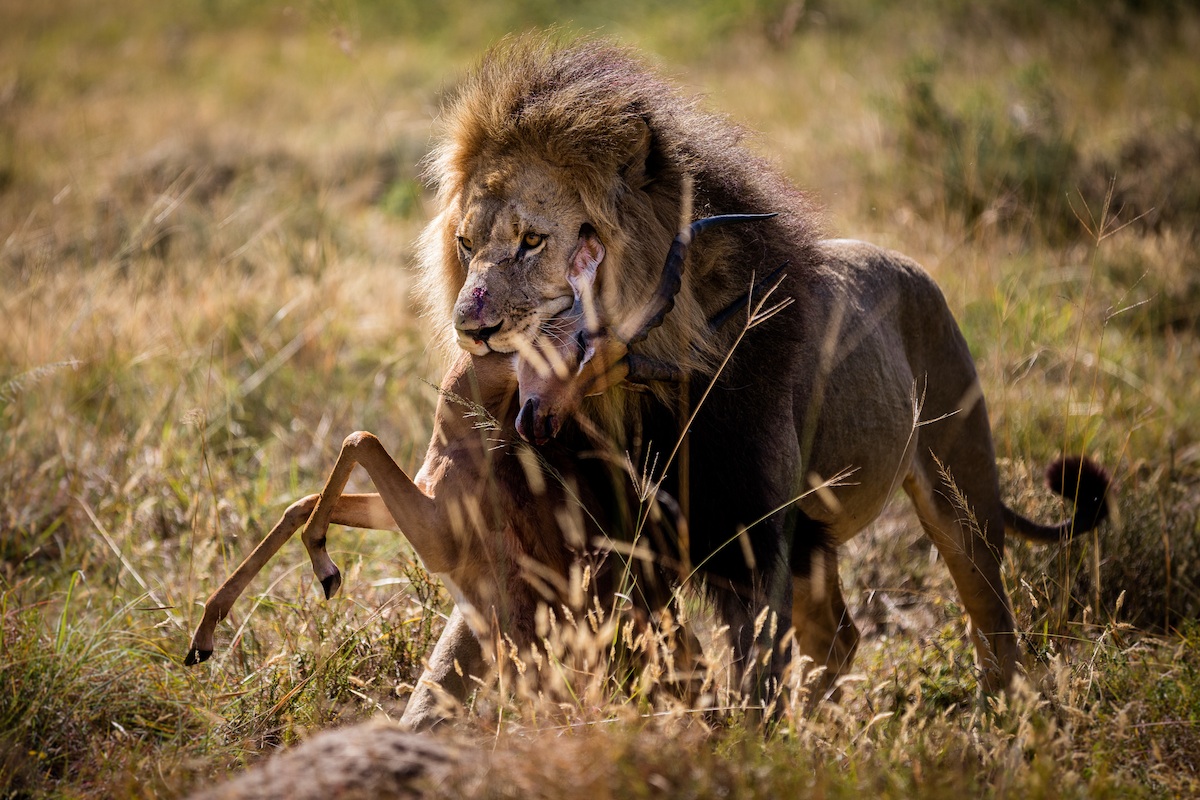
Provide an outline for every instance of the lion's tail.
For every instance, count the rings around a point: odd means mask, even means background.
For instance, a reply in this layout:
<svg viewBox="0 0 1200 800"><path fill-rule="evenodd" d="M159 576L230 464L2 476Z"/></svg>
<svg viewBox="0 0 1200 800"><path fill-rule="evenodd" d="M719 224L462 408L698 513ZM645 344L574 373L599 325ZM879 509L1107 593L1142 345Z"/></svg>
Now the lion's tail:
<svg viewBox="0 0 1200 800"><path fill-rule="evenodd" d="M1004 506L1004 517L1006 529L1033 541L1053 543L1069 540L1074 535L1092 530L1110 515L1109 494L1111 479L1104 469L1087 457L1071 457L1060 459L1051 464L1046 471L1047 483L1052 490L1075 503L1075 515L1056 524L1046 525L1029 519Z"/></svg>

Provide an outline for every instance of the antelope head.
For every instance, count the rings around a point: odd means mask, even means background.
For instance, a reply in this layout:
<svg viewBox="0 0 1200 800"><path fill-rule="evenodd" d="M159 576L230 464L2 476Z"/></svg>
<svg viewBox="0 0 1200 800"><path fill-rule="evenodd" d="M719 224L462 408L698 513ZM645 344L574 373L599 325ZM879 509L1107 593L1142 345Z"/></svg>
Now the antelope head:
<svg viewBox="0 0 1200 800"><path fill-rule="evenodd" d="M576 298L573 307L548 322L538 343L522 346L517 364L520 409L516 427L523 439L540 445L557 435L564 421L574 415L584 397L599 394L623 382L639 383L678 380L682 377L676 366L638 356L630 350L660 325L672 308L682 284L683 268L689 246L695 237L707 228L725 224L768 219L776 214L738 214L709 217L693 222L676 236L669 250L658 285L646 304L630 319L616 326L601 321L596 309L593 292L599 261L569 277ZM717 316L725 320L731 309L727 309Z"/></svg>

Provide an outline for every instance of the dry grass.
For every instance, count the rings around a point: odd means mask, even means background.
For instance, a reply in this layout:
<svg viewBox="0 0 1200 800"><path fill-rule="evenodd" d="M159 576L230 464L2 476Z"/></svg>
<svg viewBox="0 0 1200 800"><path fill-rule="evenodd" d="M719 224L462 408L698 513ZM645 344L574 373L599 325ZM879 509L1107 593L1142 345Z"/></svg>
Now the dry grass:
<svg viewBox="0 0 1200 800"><path fill-rule="evenodd" d="M580 28L604 27L659 55L667 70L761 133L755 144L827 203L830 233L873 239L921 258L942 284L980 363L1009 496L1019 508L1050 517L1061 510L1039 488L1038 467L1060 452L1091 451L1116 473L1122 522L1068 549L1011 548L1007 578L1033 663L1027 688L989 708L980 704L955 592L901 503L847 550L842 581L866 637L843 702L761 736L731 714L701 715L601 680L547 702L485 690L450 737L477 754L439 790L465 796L930 796L1185 796L1200 791L1200 426L1193 374L1200 355L1196 214L1200 15L1182 3L932 4L721 2L647 12L620 1L601 11L496 3L485 13L435 15L414 4L342 0L283 9L229 1L181 11L130 1L109 4L0 2L0 743L0 797L176 796L328 726L399 711L449 602L395 535L335 530L330 542L347 575L343 598L320 602L300 547L287 547L226 626L216 662L188 672L179 666L200 601L293 499L319 485L346 432L375 430L406 468L416 465L427 441L439 365L408 299L410 244L428 211L418 175L440 89L497 34L570 14Z"/></svg>

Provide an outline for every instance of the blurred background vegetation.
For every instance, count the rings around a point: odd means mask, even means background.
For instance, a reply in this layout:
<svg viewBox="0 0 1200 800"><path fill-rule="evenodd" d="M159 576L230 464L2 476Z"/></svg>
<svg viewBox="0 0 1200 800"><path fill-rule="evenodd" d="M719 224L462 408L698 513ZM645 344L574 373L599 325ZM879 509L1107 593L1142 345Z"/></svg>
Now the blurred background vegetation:
<svg viewBox="0 0 1200 800"><path fill-rule="evenodd" d="M1120 523L1067 548L1011 547L1008 581L1028 643L1054 679L1032 727L990 728L983 744L968 734L973 677L954 591L902 503L849 549L842 580L867 639L860 659L869 689L847 691L847 722L803 754L806 781L795 784L799 753L725 740L690 790L697 796L756 785L739 764L778 788L939 796L1006 786L1028 794L1185 793L1200 773L1200 631L1200 404L1194 377L1200 364L1200 10L1185 0L930 0L901 4L873 0L507 1L314 0L289 4L229 0L183 3L0 0L0 796L174 796L309 730L400 707L448 602L396 535L336 532L336 557L349 571L344 599L320 603L299 544L286 548L225 632L217 662L189 672L178 666L202 599L271 525L286 502L320 485L345 433L375 430L407 470L421 461L442 362L410 300L412 243L432 208L420 165L436 131L439 98L488 46L504 35L538 28L614 37L637 48L681 85L752 131L750 143L825 204L827 233L873 240L917 257L941 283L979 361L1009 496L1021 510L1049 517L1063 510L1040 489L1039 467L1061 452L1092 452L1119 480ZM918 708L931 733L915 734L913 749L887 749ZM1048 754L1015 765L995 755L1014 742ZM614 796L639 796L641 773L619 773ZM668 736L654 741L664 767L681 756Z"/></svg>

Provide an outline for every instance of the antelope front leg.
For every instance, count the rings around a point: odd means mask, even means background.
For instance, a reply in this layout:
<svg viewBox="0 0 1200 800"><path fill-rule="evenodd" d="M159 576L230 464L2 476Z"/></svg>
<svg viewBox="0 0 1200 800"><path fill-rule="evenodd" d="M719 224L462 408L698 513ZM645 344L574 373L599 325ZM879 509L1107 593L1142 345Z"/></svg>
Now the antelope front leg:
<svg viewBox="0 0 1200 800"><path fill-rule="evenodd" d="M359 431L346 438L334 467L302 536L316 575L322 584L327 600L336 594L341 584L340 572L326 551L326 535L329 524L334 523L339 498L355 465L363 466L377 489L382 503L430 572L447 572L453 562L452 541L444 533L437 507L433 500L419 489L395 462L375 436L369 432Z"/></svg>
<svg viewBox="0 0 1200 800"><path fill-rule="evenodd" d="M203 617L196 630L184 664L191 666L207 660L213 651L215 627L229 614L233 604L251 581L280 548L310 518L322 495L312 494L292 504L268 534L234 572L206 601ZM373 529L395 529L395 524L382 499L377 494L359 495L338 496L333 508L331 522L348 526Z"/></svg>
<svg viewBox="0 0 1200 800"><path fill-rule="evenodd" d="M453 554L451 538L441 535L444 530L434 502L416 487L389 455L375 436L366 432L356 432L345 440L336 463L321 494L308 496L290 506L269 534L209 599L184 663L189 666L204 661L212 654L215 626L227 616L234 602L253 578L286 541L307 521L302 539L328 599L341 585L340 573L326 551L326 534L330 523L373 529L400 529L430 570L435 572L448 571ZM354 464L362 464L379 490L377 495L342 495Z"/></svg>

